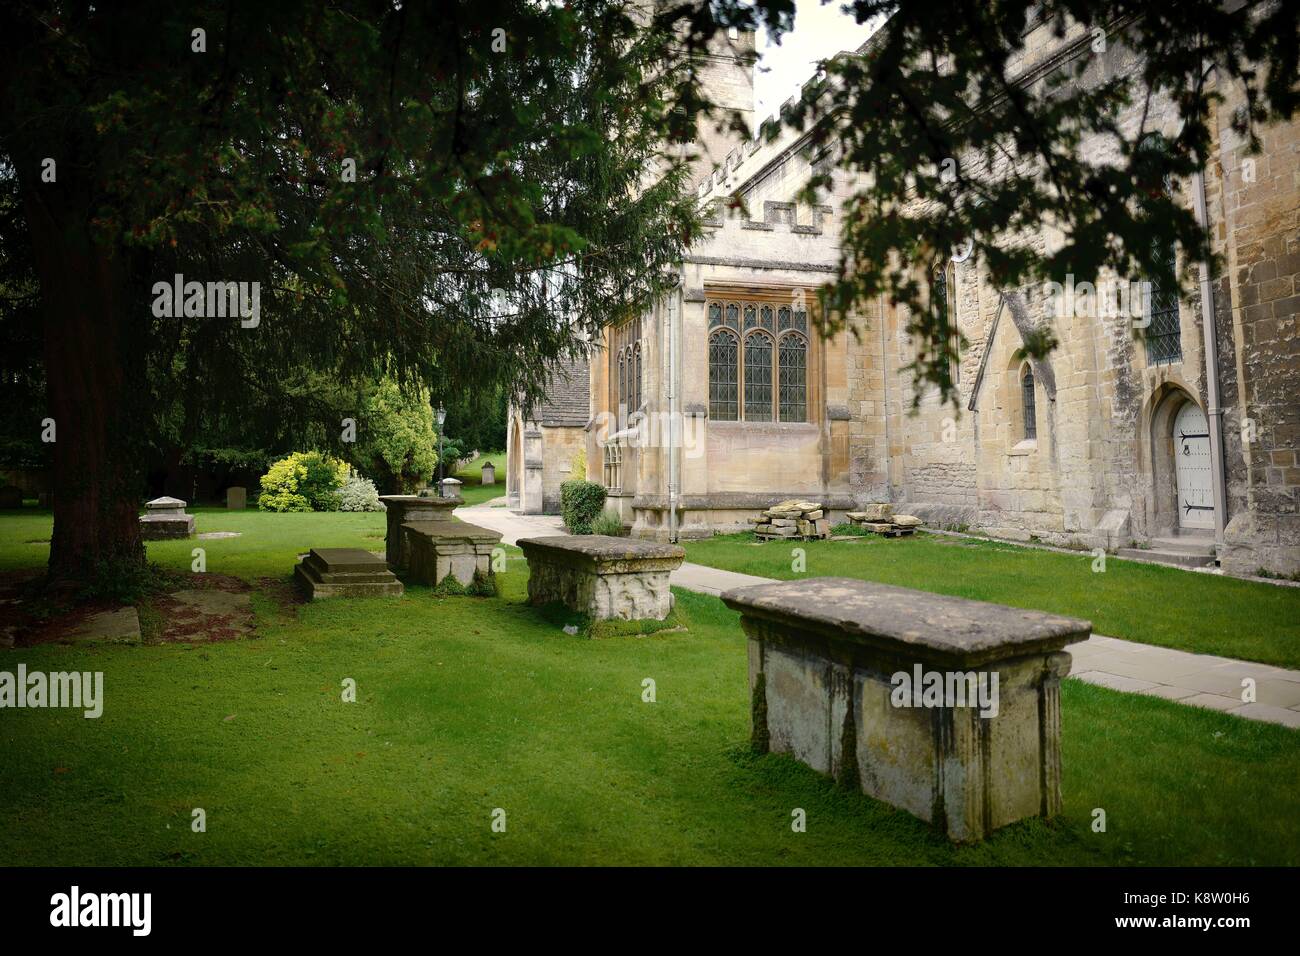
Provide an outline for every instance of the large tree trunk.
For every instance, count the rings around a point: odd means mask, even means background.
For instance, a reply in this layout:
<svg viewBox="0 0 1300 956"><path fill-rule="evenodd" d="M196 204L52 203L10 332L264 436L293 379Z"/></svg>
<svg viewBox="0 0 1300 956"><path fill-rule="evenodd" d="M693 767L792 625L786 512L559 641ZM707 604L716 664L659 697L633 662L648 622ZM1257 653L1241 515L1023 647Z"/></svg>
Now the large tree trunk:
<svg viewBox="0 0 1300 956"><path fill-rule="evenodd" d="M132 302L130 268L124 257L94 240L90 221L93 205L83 184L40 182L38 157L28 155L20 176L42 298L49 418L54 419L53 465L54 523L49 562L51 582L87 582L113 565L116 573L144 568L145 558L138 519L140 488L140 409L148 392L139 332L145 327L147 302ZM76 176L71 165L60 161L60 180Z"/></svg>

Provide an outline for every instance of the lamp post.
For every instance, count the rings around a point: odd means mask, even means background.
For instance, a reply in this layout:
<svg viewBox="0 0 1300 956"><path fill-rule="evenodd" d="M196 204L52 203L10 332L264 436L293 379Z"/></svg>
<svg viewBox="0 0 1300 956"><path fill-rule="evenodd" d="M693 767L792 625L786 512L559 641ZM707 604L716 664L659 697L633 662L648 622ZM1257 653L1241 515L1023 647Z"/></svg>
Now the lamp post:
<svg viewBox="0 0 1300 956"><path fill-rule="evenodd" d="M438 455L439 477L445 477L445 466L443 456L443 427L446 416L446 411L441 403L436 410L436 420L438 428Z"/></svg>

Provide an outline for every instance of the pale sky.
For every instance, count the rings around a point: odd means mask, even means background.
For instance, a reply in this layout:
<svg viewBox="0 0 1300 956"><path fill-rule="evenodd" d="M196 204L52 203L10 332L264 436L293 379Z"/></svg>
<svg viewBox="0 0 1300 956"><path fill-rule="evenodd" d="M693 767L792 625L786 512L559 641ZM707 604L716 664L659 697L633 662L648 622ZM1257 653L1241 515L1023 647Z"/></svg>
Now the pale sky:
<svg viewBox="0 0 1300 956"><path fill-rule="evenodd" d="M823 4L816 0L797 0L793 31L784 35L779 46L769 42L765 31L760 30L756 41L760 57L755 69L756 123L772 115L782 103L795 93L796 87L814 74L817 62L842 51L856 49L872 32L874 25L857 25L852 15L841 12L841 0Z"/></svg>

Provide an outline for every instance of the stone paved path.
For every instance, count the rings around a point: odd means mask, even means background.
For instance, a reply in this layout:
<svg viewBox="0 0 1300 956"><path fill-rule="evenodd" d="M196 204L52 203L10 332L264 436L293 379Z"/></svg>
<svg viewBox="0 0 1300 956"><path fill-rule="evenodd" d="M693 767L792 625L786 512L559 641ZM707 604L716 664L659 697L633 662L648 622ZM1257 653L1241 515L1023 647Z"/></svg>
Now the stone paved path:
<svg viewBox="0 0 1300 956"><path fill-rule="evenodd" d="M1253 719L1300 729L1300 671L1210 655L1197 654L1093 634L1089 639L1066 647L1073 657L1071 677L1115 690L1152 695ZM505 543L514 544L519 537L564 533L558 516L512 514L507 508L474 507L457 509L456 515L467 521L502 532ZM673 585L715 596L730 588L769 582L773 580L685 562L670 578ZM1242 703L1242 678L1253 678L1256 683L1256 703Z"/></svg>

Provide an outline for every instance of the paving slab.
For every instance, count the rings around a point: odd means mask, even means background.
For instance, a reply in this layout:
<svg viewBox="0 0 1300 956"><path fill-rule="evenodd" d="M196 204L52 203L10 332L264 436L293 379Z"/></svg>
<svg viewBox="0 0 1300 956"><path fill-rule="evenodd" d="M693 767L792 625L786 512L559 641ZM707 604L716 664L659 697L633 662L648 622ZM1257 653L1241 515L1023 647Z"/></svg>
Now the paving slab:
<svg viewBox="0 0 1300 956"><path fill-rule="evenodd" d="M74 628L64 633L65 639L79 643L119 643L132 644L139 643L141 639L140 625L137 611L133 606L115 610L101 612L89 615Z"/></svg>

